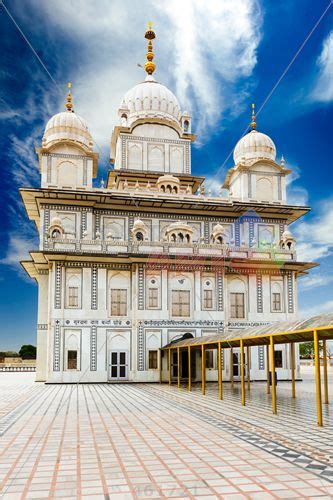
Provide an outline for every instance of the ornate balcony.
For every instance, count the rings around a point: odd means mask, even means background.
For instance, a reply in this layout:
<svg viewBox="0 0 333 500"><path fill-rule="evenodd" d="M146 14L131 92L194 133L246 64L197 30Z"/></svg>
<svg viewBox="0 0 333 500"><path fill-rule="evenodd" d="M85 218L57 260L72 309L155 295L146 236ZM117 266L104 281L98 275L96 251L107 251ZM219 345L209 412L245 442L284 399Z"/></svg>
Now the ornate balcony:
<svg viewBox="0 0 333 500"><path fill-rule="evenodd" d="M92 254L107 254L111 255L124 254L154 254L165 255L200 256L220 258L235 258L259 260L290 261L296 261L296 252L292 251L282 250L275 246L268 245L257 247L247 247L243 246L237 247L224 244L200 243L186 243L139 241L105 240L97 239L92 240L86 239L70 239L50 238L47 250L62 253L72 252Z"/></svg>

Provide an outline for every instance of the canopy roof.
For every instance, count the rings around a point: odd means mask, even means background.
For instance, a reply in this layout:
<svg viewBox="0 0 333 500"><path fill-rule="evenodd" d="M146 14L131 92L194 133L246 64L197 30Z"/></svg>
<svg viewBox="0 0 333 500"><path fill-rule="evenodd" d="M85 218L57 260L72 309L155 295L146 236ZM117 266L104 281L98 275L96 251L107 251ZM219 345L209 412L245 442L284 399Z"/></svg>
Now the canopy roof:
<svg viewBox="0 0 333 500"><path fill-rule="evenodd" d="M221 342L221 347L238 347L242 339L245 345L264 345L269 343L269 337L273 335L275 344L294 342L301 342L313 340L313 331L317 330L321 338L329 339L333 339L333 312L332 314L320 315L295 321L281 322L268 325L246 328L242 330L234 331L227 331L214 335L209 335L200 337L175 340L161 349L164 349L191 346L198 347L204 344L213 346Z"/></svg>

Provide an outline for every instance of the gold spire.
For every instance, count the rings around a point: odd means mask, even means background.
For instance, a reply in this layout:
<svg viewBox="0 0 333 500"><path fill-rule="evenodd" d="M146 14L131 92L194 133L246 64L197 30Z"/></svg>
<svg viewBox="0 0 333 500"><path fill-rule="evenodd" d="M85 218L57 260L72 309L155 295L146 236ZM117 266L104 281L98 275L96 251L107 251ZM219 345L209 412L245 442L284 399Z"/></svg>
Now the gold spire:
<svg viewBox="0 0 333 500"><path fill-rule="evenodd" d="M67 100L67 101L65 106L70 113L72 110L72 102L71 90L70 90L72 85L71 82L68 82L67 87L68 87Z"/></svg>
<svg viewBox="0 0 333 500"><path fill-rule="evenodd" d="M251 129L254 130L256 129L256 119L255 110L255 106L256 105L252 104L252 108L251 125Z"/></svg>
<svg viewBox="0 0 333 500"><path fill-rule="evenodd" d="M145 33L145 37L148 41L148 45L146 57L147 58L147 62L145 64L145 70L150 76L155 70L155 65L153 61L154 58L152 41L156 36L154 31L152 27L152 22L148 22L148 28L146 32Z"/></svg>

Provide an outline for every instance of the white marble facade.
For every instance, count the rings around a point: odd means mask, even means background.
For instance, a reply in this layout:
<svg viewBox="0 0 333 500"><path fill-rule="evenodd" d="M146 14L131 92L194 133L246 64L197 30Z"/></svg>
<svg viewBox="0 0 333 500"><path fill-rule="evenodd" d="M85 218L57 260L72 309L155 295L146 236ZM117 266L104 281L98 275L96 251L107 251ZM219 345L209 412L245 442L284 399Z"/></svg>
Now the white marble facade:
<svg viewBox="0 0 333 500"><path fill-rule="evenodd" d="M191 118L187 112L182 112L176 98L171 91L149 76L125 94L119 109L119 125L114 128L111 141L111 156L114 166L106 184L96 188L92 179L97 176L98 157L86 122L73 112L69 92L66 111L52 117L46 127L41 148L37 148L41 177L41 189L22 189L21 193L30 219L36 222L40 236L40 248L31 253L31 260L21 263L38 284L37 380L53 383L125 381L159 381L159 349L176 337L186 333L199 336L296 318L297 314L297 279L307 268L307 264L297 262L294 239L287 226L306 212L307 207L294 207L287 204L285 178L290 172L282 161L277 163L275 145L268 136L257 131L253 119L252 130L237 143L234 156L235 163L223 183L228 194L214 196L204 190L202 178L191 175L191 145L195 138L191 132ZM262 346L251 350L251 379L260 380L266 378L266 352ZM279 379L291 376L288 346L277 346L276 365ZM235 348L232 369L228 350L224 354L224 377L228 378L231 368L236 379L239 373L238 352ZM213 380L217 377L215 353L209 355L207 380ZM195 376L200 379L199 359ZM166 361L163 357L163 372L165 377Z"/></svg>

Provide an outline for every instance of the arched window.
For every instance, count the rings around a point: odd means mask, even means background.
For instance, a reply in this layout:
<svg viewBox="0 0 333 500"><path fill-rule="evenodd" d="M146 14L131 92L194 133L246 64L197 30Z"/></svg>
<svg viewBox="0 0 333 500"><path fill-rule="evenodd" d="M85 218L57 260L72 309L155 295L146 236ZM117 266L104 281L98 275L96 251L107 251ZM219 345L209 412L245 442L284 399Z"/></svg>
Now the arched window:
<svg viewBox="0 0 333 500"><path fill-rule="evenodd" d="M144 239L143 233L141 232L137 232L135 236L136 240L139 241L143 241Z"/></svg>
<svg viewBox="0 0 333 500"><path fill-rule="evenodd" d="M188 234L186 234L186 239L187 243L190 243L190 235Z"/></svg>
<svg viewBox="0 0 333 500"><path fill-rule="evenodd" d="M283 281L277 282L279 281L272 281L271 286L271 311L274 312L282 312L283 310Z"/></svg>
<svg viewBox="0 0 333 500"><path fill-rule="evenodd" d="M240 279L237 278L232 280L229 286L229 290L230 290L229 294L230 310L229 315L230 313L230 318L235 319L242 319L246 317L246 290L244 282Z"/></svg>
<svg viewBox="0 0 333 500"><path fill-rule="evenodd" d="M142 152L141 145L134 144L129 147L128 152L128 168L131 169L137 169L142 167Z"/></svg>
<svg viewBox="0 0 333 500"><path fill-rule="evenodd" d="M171 240L172 242L176 242L176 235L173 233L171 236Z"/></svg>
<svg viewBox="0 0 333 500"><path fill-rule="evenodd" d="M256 185L256 199L259 200L264 200L269 201L273 200L273 188L271 180L267 178L262 177L257 180Z"/></svg>
<svg viewBox="0 0 333 500"><path fill-rule="evenodd" d="M171 147L170 150L170 171L173 172L182 172L183 170L183 149L178 147Z"/></svg>
<svg viewBox="0 0 333 500"><path fill-rule="evenodd" d="M178 233L178 240L179 242L183 242L184 238L184 237L182 233Z"/></svg>
<svg viewBox="0 0 333 500"><path fill-rule="evenodd" d="M162 149L158 147L154 146L149 150L148 155L148 164L150 169L157 171L163 171L164 169L164 153Z"/></svg>
<svg viewBox="0 0 333 500"><path fill-rule="evenodd" d="M222 236L218 236L216 240L217 243L222 244L223 244L223 240Z"/></svg>
<svg viewBox="0 0 333 500"><path fill-rule="evenodd" d="M82 279L81 274L76 273L73 269L66 269L66 308L81 308L81 285Z"/></svg>
<svg viewBox="0 0 333 500"><path fill-rule="evenodd" d="M59 229L54 229L52 232L51 237L54 238L59 238L61 237L61 233Z"/></svg>

